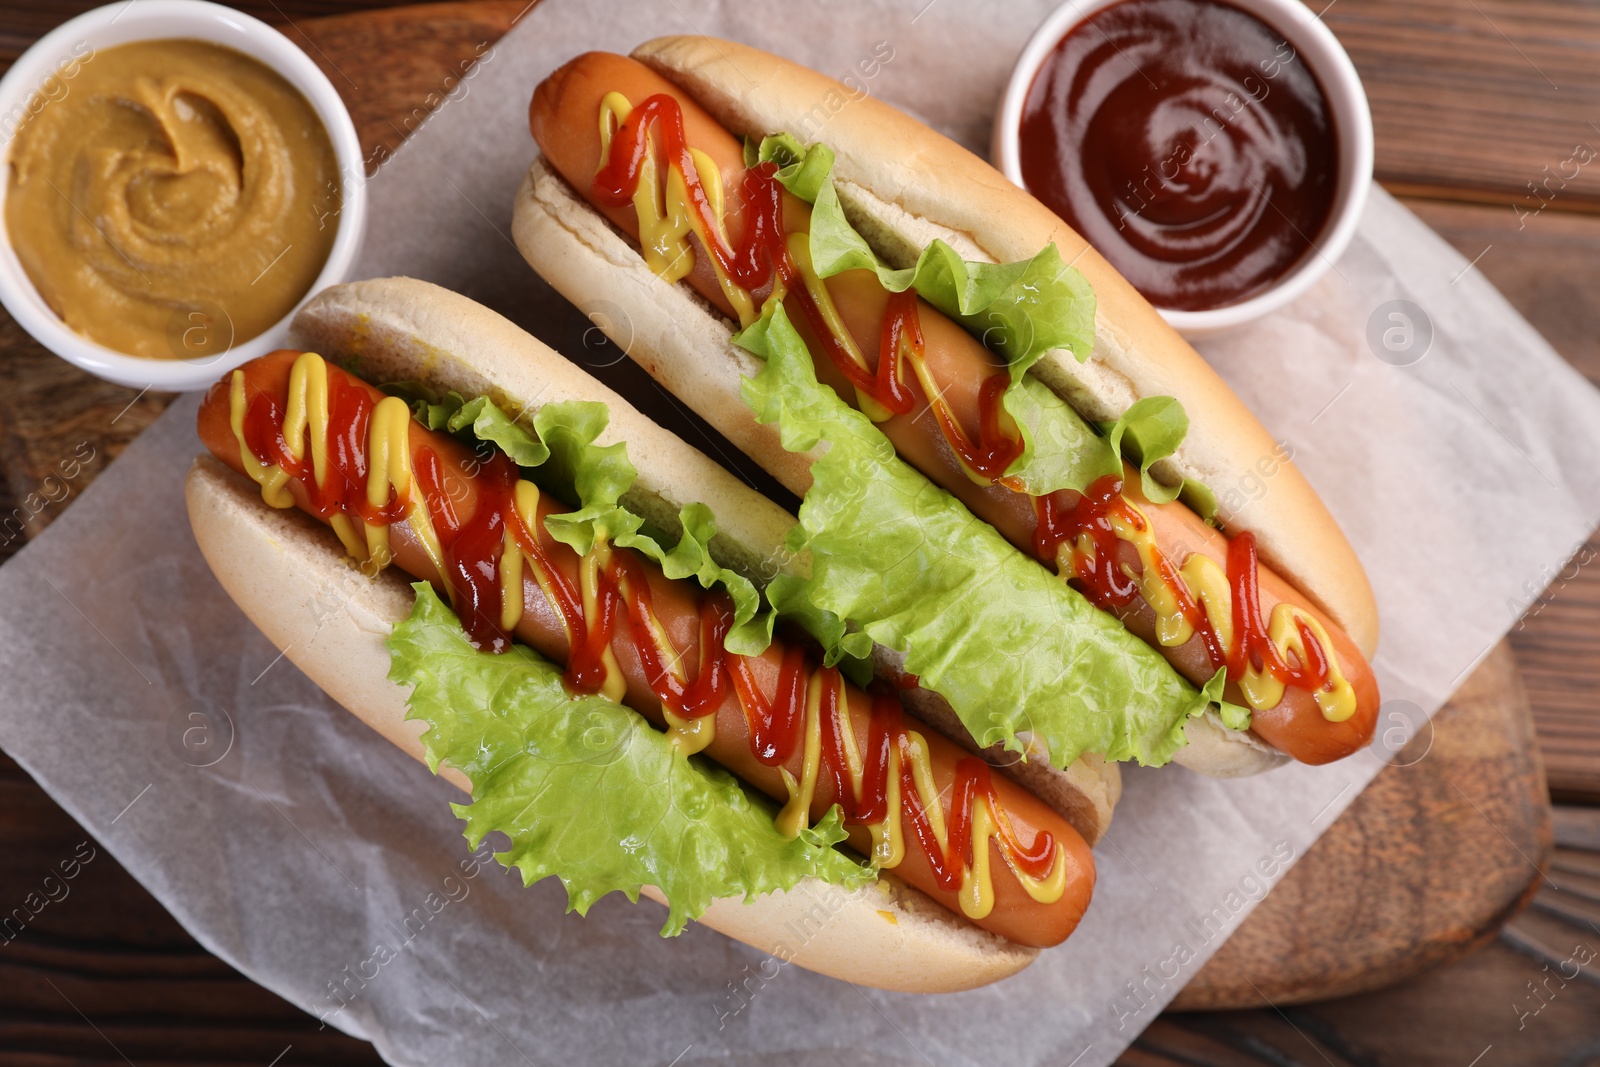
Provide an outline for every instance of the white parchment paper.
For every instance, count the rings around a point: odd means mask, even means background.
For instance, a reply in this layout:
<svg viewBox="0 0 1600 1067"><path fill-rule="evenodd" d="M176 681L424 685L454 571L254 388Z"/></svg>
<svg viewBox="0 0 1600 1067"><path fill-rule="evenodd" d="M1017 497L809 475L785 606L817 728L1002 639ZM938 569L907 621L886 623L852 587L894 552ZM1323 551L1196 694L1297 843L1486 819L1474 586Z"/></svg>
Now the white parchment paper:
<svg viewBox="0 0 1600 1067"><path fill-rule="evenodd" d="M209 948L251 977L347 1032L370 1039L395 1064L612 1063L1109 1063L1382 766L1370 753L1324 768L1290 767L1242 783L1205 780L1178 768L1129 772L1113 832L1098 852L1101 883L1079 934L1017 977L974 993L934 997L878 994L791 968L700 928L663 942L657 906L604 900L587 921L565 914L558 885L521 888L514 877L468 856L444 786L326 699L240 615L199 558L184 518L181 479L198 446L188 397L137 442L41 537L0 570L0 742ZM1377 190L1354 244L1312 294L1251 332L1207 344L1204 351L1285 443L1348 531L1375 583L1385 626L1377 667L1385 696L1431 713L1518 617L1600 519L1600 398L1443 241ZM405 273L435 280L485 301L581 359L590 322L562 304L526 268L508 238L511 197L533 152L524 113L534 83L562 60L590 47L624 51L656 33L702 32L748 40L842 77L876 49L893 55L864 86L980 150L1012 59L1051 3L1029 2L613 3L603 7L544 0L374 179L371 236L359 275ZM1401 328L1384 305L1409 299L1412 365L1377 359L1368 326ZM629 364L590 354L591 366L652 410L667 405ZM1236 487L1247 495L1272 491L1269 479Z"/></svg>

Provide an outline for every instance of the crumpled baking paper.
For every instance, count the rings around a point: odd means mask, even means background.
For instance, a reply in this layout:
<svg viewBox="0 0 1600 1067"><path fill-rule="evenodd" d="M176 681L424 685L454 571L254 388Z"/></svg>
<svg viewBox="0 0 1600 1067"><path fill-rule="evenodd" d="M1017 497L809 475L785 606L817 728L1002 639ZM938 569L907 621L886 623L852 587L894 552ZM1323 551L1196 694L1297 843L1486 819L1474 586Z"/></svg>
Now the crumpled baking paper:
<svg viewBox="0 0 1600 1067"><path fill-rule="evenodd" d="M553 881L525 889L481 853L470 855L447 805L454 792L331 703L246 621L208 573L183 518L182 479L197 444L193 396L178 402L36 541L0 570L0 743L212 952L333 1026L371 1040L393 1064L644 1063L1104 1064L1113 1060L1382 766L1378 754L1227 783L1177 769L1129 770L1091 911L1076 936L1013 979L971 993L924 997L878 993L795 969L699 927L663 941L658 906L606 899L585 919L563 914L564 894ZM1383 192L1375 191L1356 240L1315 290L1281 315L1203 348L1317 485L1365 561L1383 610L1384 637L1376 665L1390 711L1412 721L1438 707L1544 587L1600 519L1600 399L1463 259ZM855 0L829 4L617 3L599 7L545 0L453 89L449 101L373 179L370 241L357 276L404 273L440 282L488 302L603 375L715 455L714 443L612 349L593 345L592 321L563 305L525 266L508 238L511 198L534 151L524 113L534 83L561 61L589 47L625 51L654 34L700 32L745 40L789 55L904 107L980 151L1012 60L1050 3ZM889 53L872 78L861 78L857 60ZM1270 494L1271 479L1215 489Z"/></svg>

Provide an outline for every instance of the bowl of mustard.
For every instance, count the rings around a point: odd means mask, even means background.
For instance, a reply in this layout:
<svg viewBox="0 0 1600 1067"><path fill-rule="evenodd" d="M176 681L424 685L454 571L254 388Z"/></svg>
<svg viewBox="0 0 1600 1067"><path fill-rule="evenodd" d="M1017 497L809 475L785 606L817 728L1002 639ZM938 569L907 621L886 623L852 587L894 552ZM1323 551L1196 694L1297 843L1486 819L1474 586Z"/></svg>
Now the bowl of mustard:
<svg viewBox="0 0 1600 1067"><path fill-rule="evenodd" d="M0 81L0 152L7 163L0 189L0 301L23 328L56 354L103 378L138 388L178 391L205 387L231 368L283 345L292 313L314 292L344 279L360 248L366 221L365 171L355 128L336 90L305 52L269 25L228 7L199 0L143 0L107 5L65 23L25 52Z"/></svg>

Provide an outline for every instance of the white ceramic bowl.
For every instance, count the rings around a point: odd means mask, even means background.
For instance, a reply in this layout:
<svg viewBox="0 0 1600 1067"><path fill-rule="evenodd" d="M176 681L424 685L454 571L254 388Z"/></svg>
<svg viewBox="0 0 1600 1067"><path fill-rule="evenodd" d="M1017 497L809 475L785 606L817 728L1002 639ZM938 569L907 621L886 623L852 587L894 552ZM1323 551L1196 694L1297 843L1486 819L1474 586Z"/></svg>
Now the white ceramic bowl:
<svg viewBox="0 0 1600 1067"><path fill-rule="evenodd" d="M1187 337L1197 338L1225 332L1266 315L1300 296L1330 267L1347 246L1357 227L1371 183L1373 163L1373 130L1367 98L1355 68L1334 35L1301 0L1225 0L1230 4L1252 15L1282 35L1319 81L1334 121L1338 144L1339 174L1329 219L1310 253L1268 289L1242 302L1204 311L1159 309L1165 319ZM1019 131L1024 104L1040 67L1062 38L1085 19L1119 0L1068 0L1045 20L1027 43L1013 71L995 120L992 153L996 166L1014 183L1023 185L1019 151Z"/></svg>
<svg viewBox="0 0 1600 1067"><path fill-rule="evenodd" d="M126 0L87 12L52 31L22 55L0 81L0 155L8 156L15 123L45 80L86 47L97 50L142 40L184 38L213 42L254 57L296 87L312 105L327 130L341 171L342 201L335 239L327 260L306 297L345 278L358 252L365 232L367 208L364 165L355 127L337 91L303 50L268 24L230 8L201 0ZM190 360L139 358L120 353L94 342L67 327L47 305L28 278L6 235L0 242L0 301L23 328L55 354L105 379L130 387L181 392L205 387L236 366L283 345L293 311L268 330L221 353ZM0 220L9 183L6 168L0 168Z"/></svg>

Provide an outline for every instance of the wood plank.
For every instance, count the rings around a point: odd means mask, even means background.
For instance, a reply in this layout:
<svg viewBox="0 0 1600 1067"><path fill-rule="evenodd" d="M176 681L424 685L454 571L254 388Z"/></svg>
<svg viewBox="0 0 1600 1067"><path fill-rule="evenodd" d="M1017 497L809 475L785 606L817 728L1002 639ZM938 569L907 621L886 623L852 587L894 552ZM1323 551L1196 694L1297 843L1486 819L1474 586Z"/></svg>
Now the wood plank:
<svg viewBox="0 0 1600 1067"><path fill-rule="evenodd" d="M1174 1010L1290 1004L1378 989L1458 956L1487 939L1528 897L1552 842L1543 781L1511 650L1502 642L1435 718L1432 736L1420 735L1398 765L1385 768L1179 994Z"/></svg>
<svg viewBox="0 0 1600 1067"><path fill-rule="evenodd" d="M373 1046L328 1029L207 952L101 848L61 900L44 907L22 932L0 941L0 1044L6 1063L27 1067L61 1067L82 1063L159 1065L202 1062L257 1067L266 1064L381 1064ZM159 415L171 398L108 385L50 355L0 312L0 523L0 561L42 530L127 442ZM497 38L526 3L473 4L421 13L443 18L458 36L422 34L419 21L392 18L354 34L344 19L331 23L328 41L317 37L321 22L301 19L322 4L249 0L235 5L279 24L286 14L300 25L284 27L327 50L342 42L339 63L352 68L363 54L388 57L368 86L381 87L393 110L357 113L366 156L399 142L389 123L425 104L487 32ZM21 902L88 837L11 759L0 752L0 838L7 860L0 864L0 901ZM0 26L0 57L6 65L31 39L92 2L7 4ZM391 26L399 37L391 45L383 26ZM387 0L365 0L365 6L387 6Z"/></svg>
<svg viewBox="0 0 1600 1067"><path fill-rule="evenodd" d="M1600 5L1572 0L1308 0L1349 51L1365 84L1375 120L1378 178L1397 192L1469 200L1532 211L1545 200L1566 211L1600 211L1600 92L1595 70L1600 53ZM1568 162L1579 144L1588 147L1588 163ZM1528 183L1544 183L1548 169L1555 177L1535 195Z"/></svg>
<svg viewBox="0 0 1600 1067"><path fill-rule="evenodd" d="M1543 1009L1531 1015L1529 983L1543 987L1550 974L1541 963L1498 940L1450 967L1438 968L1390 989L1315 1004L1216 1014L1166 1014L1140 1036L1118 1067L1407 1067L1420 1064L1453 1067L1600 1067L1600 1041L1594 1020L1600 1019L1600 988L1586 982L1550 983ZM1589 934L1589 943L1600 948L1600 937Z"/></svg>
<svg viewBox="0 0 1600 1067"><path fill-rule="evenodd" d="M395 14L374 17L372 11L311 20L305 16L326 5L253 0L234 6L278 25L303 46L343 95L357 123L364 158L373 172L405 137L436 109L470 63L533 5L528 0L419 4L399 8L379 0L356 0L345 7L390 8ZM0 491L0 562L41 530L132 439L162 412L173 396L108 384L56 358L0 311L0 468L5 485ZM0 37L0 72L31 41L66 18L99 4L75 0L71 3L12 5ZM378 54L387 58L381 64L364 61Z"/></svg>
<svg viewBox="0 0 1600 1067"><path fill-rule="evenodd" d="M103 5L106 0L8 0L3 6L5 18L0 24L0 72L6 68L35 41L69 19ZM235 0L230 6L292 33L294 24L327 15L331 9L345 11L386 9L414 4L419 0L338 0L331 4L325 0Z"/></svg>
<svg viewBox="0 0 1600 1067"><path fill-rule="evenodd" d="M284 32L303 46L341 94L355 122L369 173L374 173L412 132L419 128L456 88L467 70L489 47L536 4L537 0L478 0L466 3L415 3L389 17L368 10L320 17L313 22L284 26Z"/></svg>
<svg viewBox="0 0 1600 1067"><path fill-rule="evenodd" d="M319 1026L317 1020L242 976L196 944L191 936L6 755L0 752L0 842L4 842L5 860L0 866L0 893L10 925L0 927L0 1049L7 1064L123 1063L122 1055L141 1065L193 1062L266 1065L292 1043L295 1055L285 1063L380 1064L372 1046Z"/></svg>
<svg viewBox="0 0 1600 1067"><path fill-rule="evenodd" d="M392 145L384 128L398 134L406 129L406 117L414 118L418 106L426 107L428 94L438 92L446 83L458 59L478 43L485 28L492 30L497 24L506 25L524 5L518 0L493 3L478 3L411 13L412 17L367 16L374 20L369 27L358 20L341 19L324 22L300 22L299 8L283 4L281 8L300 24L289 29L291 33L308 34L317 47L310 50L314 58L319 47L325 54L325 61L341 90L351 95L353 109L358 106L356 93L366 94L359 102L358 126L369 154L385 144ZM184 1055L220 1062L267 1063L278 1050L265 1048L254 1039L240 1047L231 1047L226 1039L237 1026L240 1033L258 1035L280 1025L271 1009L252 1004L235 1014L212 1010L203 1003L206 983L190 981L185 976L187 966L215 966L221 969L213 974L213 982L226 982L231 973L219 963L146 959L138 955L139 936L144 920L124 904L121 896L111 895L95 904L87 894L78 900L98 918L84 920L76 905L61 908L60 916L78 915L84 934L79 944L86 954L72 966L99 976L97 980L111 983L100 1003L109 1014L119 1011L120 997L128 994L127 986L116 986L125 976L130 981L147 966L153 968L151 981L171 980L166 987L168 999L159 1002L184 1008L167 1008L168 1017L175 1010L188 1014L190 1003L198 1003L190 1017L207 1020L208 1033L213 1027L220 1040L204 1047L185 1050ZM1313 1008L1290 1008L1287 1019L1273 1011L1233 1013L1206 1017L1164 1016L1162 1022L1146 1036L1153 1041L1181 1039L1191 1043L1184 1048L1208 1050L1205 1055L1236 1057L1199 1060L1191 1057L1180 1062L1249 1063L1329 1062L1342 1062L1345 1035L1363 1033L1363 1016L1359 1009L1345 1022L1336 1025L1321 1022L1324 1005ZM5 365L17 349L6 343L16 339L0 335L0 351L6 351L7 359L0 362L0 465L25 496L39 487L60 457L60 445L75 445L70 434L53 433L49 420L14 423L24 428L13 432L13 417L15 412L48 403L64 382L54 388L14 394L13 389L27 386L32 380L32 372L23 371L9 378L3 377ZM24 1047L37 1050L37 1062L65 1062L66 1055L112 1059L105 1047L93 1045L70 1016L59 1006L52 1008L29 993L24 1002L45 1012L51 1033L30 1035L23 1046L16 1045L4 1030L0 1030L0 1046L11 1048ZM1462 145L1448 137L1437 137L1422 159L1406 161L1405 150L1417 147L1413 142L1380 130L1380 166L1387 166L1391 159L1406 164L1395 171L1405 181L1421 175L1420 186L1437 179L1427 167L1430 158L1440 162L1440 171L1457 168L1454 173L1473 175L1478 173L1471 166L1461 169ZM0 968L0 1002L8 1011L12 1004L22 1003L11 995L15 985L41 973L54 973L64 960L59 953L71 950L74 944L57 944L43 937L47 930L40 925L35 941L29 943L28 965L12 971ZM1404 4L1381 5L1369 0L1341 0L1341 6L1369 20L1419 20L1424 26L1431 17L1430 10L1442 0L1409 0ZM1470 1010L1464 1012L1462 1005L1487 1003L1490 995L1473 986L1471 991L1476 1000L1465 1001L1425 1000L1427 1015L1410 1017L1392 1025L1401 1027L1418 1017L1434 1019L1452 1018L1470 1024L1475 1013ZM327 1052L312 1051L308 1057L327 1062L349 1062L364 1055L370 1058L370 1049L358 1043L348 1043L358 1048L332 1047ZM1445 184L1451 195L1472 195L1478 199L1492 200L1512 187L1504 185L1505 179L1485 170L1489 183L1476 193ZM1333 841L1335 846L1324 850L1336 865L1342 850L1351 846L1338 837L1347 821L1360 833L1362 819L1352 819L1348 812L1323 841ZM1448 73L1456 61L1447 49L1434 49L1422 58L1428 71L1439 69ZM353 81L343 77L333 64L345 68L344 74L365 70L363 59L370 65L372 56L385 56L381 75L368 80L364 74ZM1173 1063L1179 1061L1142 1040L1129 1055L1152 1057L1138 1062ZM114 1023L119 1034L126 1032L130 1041L144 1041L137 1019L120 1016ZM149 406L151 418L162 402L160 398L144 397L112 427L119 432L124 421ZM442 18L449 32L418 32L417 15ZM134 1056L141 1064L156 1056L164 1060L175 1054L161 1051L153 1038L150 1044L140 1044L141 1053ZM95 403L106 410L99 417L115 415L111 402L132 397L132 390L121 394L96 395ZM1423 770L1424 776L1435 773L1445 763L1444 749L1409 771ZM1304 878L1314 877L1318 869L1316 857L1323 846L1319 845L1295 870L1312 872ZM130 882L122 890L130 898L138 898L161 914L159 907ZM1465 812L1457 802L1455 807L1448 809L1451 834L1456 832L1455 823L1466 824ZM1396 788L1400 795L1413 795L1422 790L1416 781L1401 781ZM1317 1033L1315 1052L1305 1044L1295 1045L1304 1039L1297 1029L1305 1029ZM39 530L56 511L46 507L29 529ZM1373 40L1368 43L1379 58L1389 57L1383 41ZM1475 968L1478 957L1439 973L1453 975L1464 967ZM117 964L87 962L99 955L117 957L121 962ZM62 8L40 2L33 10L58 13ZM111 870L115 866L107 855L94 861L105 866L100 870ZM1268 900L1269 904L1293 884L1288 879ZM7 44L3 33L11 31L13 24L8 18L4 31L0 31L0 50ZM1400 771L1385 771L1375 790ZM1441 720L1441 727L1456 723L1457 713ZM1579 203L1580 198L1575 195L1560 202L1563 206ZM1384 1031L1378 1035L1380 1040L1394 1040L1394 1034ZM1504 962L1496 959L1497 973L1505 974ZM1282 967L1282 960L1275 959L1267 961L1272 968ZM1477 75L1474 71L1464 82L1471 88ZM1309 899L1321 899L1312 889L1303 893ZM0 822L0 841L9 841L6 832ZM1414 1058L1388 1060L1384 1062L1421 1062ZM1221 984L1212 988L1213 996L1222 996ZM1498 883L1495 890L1502 895L1510 890ZM1432 122L1437 126L1443 125L1436 110ZM1509 207L1501 206L1499 212L1511 218ZM1511 830L1521 834L1527 828L1513 825ZM36 799L53 808L40 792ZM14 395L18 401L14 406L5 402ZM1394 844L1397 840L1392 834L1383 841ZM1572 327L1575 339L1581 328L1579 324ZM1462 912L1458 909L1453 915L1459 924ZM1364 33L1382 35L1369 26ZM1582 647L1593 648L1592 636L1587 641ZM1499 12L1487 4L1481 4L1486 11ZM1480 712L1489 707L1486 701L1477 707ZM1331 23L1339 12L1336 8L1329 16ZM22 947L25 943L20 938L12 948ZM386 50L403 41L398 51ZM1369 1007L1362 1010L1374 1015L1377 1009ZM1226 976L1226 967L1219 965L1218 972ZM1467 789L1477 799L1476 786ZM116 966L127 966L126 973L117 971ZM301 1048L299 1040L295 1039L297 1057ZM1373 1058L1349 1062L1379 1062ZM1544 614L1556 611L1554 602ZM159 1032L160 1027L152 1023L152 1033ZM1470 1025L1462 1028L1462 1032L1471 1033ZM1397 816L1390 812L1385 818L1392 820ZM177 938L187 941L180 929ZM1543 217L1551 217L1557 209L1553 209ZM108 455L114 446L108 443L106 450ZM0 544L0 559L6 547ZM1547 1062L1542 1059L1517 1062ZM1248 924L1238 937L1251 929ZM1326 939L1331 943L1339 938L1334 936ZM1544 5L1569 8L1573 5ZM226 995L236 995L238 990L231 990ZM7 1018L0 1010L0 1022ZM1471 719L1470 707L1464 718ZM1480 144L1477 159L1483 155ZM279 6L268 1L268 6L275 8ZM85 996L98 995L86 990ZM21 457L14 464L12 456ZM1437 948L1430 941L1429 950ZM1365 65L1367 58L1358 56ZM1427 821L1418 815L1416 821ZM58 1039L70 1043L57 1044ZM1219 998L1216 1003L1229 1002ZM1379 1001L1380 1007L1389 1001Z"/></svg>

